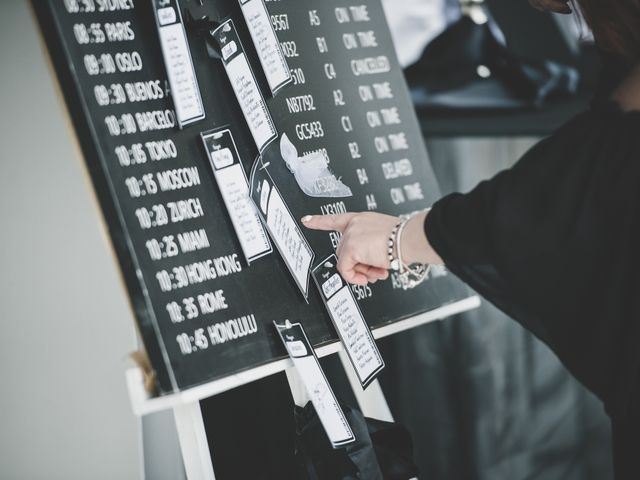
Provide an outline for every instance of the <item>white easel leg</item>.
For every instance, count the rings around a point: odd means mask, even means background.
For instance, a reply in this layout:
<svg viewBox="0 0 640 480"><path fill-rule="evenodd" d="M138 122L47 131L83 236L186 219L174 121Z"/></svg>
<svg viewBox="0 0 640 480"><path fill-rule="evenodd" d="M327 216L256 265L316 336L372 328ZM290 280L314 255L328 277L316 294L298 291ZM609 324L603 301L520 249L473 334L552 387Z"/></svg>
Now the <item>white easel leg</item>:
<svg viewBox="0 0 640 480"><path fill-rule="evenodd" d="M173 407L174 416L186 474L187 480L215 480L213 467L199 402L196 401L191 403L180 405Z"/></svg>
<svg viewBox="0 0 640 480"><path fill-rule="evenodd" d="M361 388L360 382L354 369L345 351L341 349L339 356L344 369L361 411L364 416L385 421L393 421L393 417L387 403L385 396L377 379L372 382L365 391Z"/></svg>

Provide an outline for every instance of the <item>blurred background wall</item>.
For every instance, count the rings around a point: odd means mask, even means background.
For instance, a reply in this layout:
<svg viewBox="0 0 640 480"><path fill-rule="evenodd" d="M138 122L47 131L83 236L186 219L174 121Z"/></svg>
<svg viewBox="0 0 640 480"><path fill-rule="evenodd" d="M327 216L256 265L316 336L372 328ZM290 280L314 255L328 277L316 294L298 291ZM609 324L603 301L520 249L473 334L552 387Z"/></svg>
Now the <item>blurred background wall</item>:
<svg viewBox="0 0 640 480"><path fill-rule="evenodd" d="M129 407L124 376L128 353L136 348L133 319L100 223L89 182L85 177L80 157L53 82L27 2L23 0L5 0L0 5L0 103L3 112L0 123L0 478L4 480L85 480L90 479L121 480L141 478L141 426Z"/></svg>

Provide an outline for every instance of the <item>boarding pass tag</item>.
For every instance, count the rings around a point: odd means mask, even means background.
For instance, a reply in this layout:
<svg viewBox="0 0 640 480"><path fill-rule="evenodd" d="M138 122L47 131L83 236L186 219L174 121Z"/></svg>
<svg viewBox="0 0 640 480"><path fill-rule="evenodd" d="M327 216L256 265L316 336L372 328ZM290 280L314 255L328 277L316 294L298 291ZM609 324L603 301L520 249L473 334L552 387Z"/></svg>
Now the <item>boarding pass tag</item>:
<svg viewBox="0 0 640 480"><path fill-rule="evenodd" d="M178 123L181 128L204 118L205 113L197 79L180 11L178 0L152 0L160 42Z"/></svg>
<svg viewBox="0 0 640 480"><path fill-rule="evenodd" d="M268 165L263 162L262 157L257 158L251 172L250 179L251 197L273 241L305 299L308 299L309 280L311 269L315 255L267 169Z"/></svg>
<svg viewBox="0 0 640 480"><path fill-rule="evenodd" d="M272 24L272 19L267 10L264 0L240 0L241 9L251 36L272 94L274 94L281 88L292 81L292 76L283 51ZM286 22L288 25L288 17L274 16L275 21L280 25Z"/></svg>
<svg viewBox="0 0 640 480"><path fill-rule="evenodd" d="M345 282L337 270L337 256L333 254L325 259L313 270L312 275L346 352L364 389L376 378L385 365L368 325L365 320L349 284Z"/></svg>
<svg viewBox="0 0 640 480"><path fill-rule="evenodd" d="M239 104L257 147L260 152L265 148L268 143L277 137L277 132L265 100L261 92L249 63L241 42L232 20L230 18L210 33L219 46L224 66Z"/></svg>
<svg viewBox="0 0 640 480"><path fill-rule="evenodd" d="M322 425L333 447L338 448L344 445L355 441L355 436L326 378L316 355L300 323L281 323L273 322L286 349L302 381L316 411Z"/></svg>
<svg viewBox="0 0 640 480"><path fill-rule="evenodd" d="M249 196L249 183L239 156L231 131L226 128L201 133L201 137L217 183L245 257L249 263L272 252L272 247L255 207Z"/></svg>

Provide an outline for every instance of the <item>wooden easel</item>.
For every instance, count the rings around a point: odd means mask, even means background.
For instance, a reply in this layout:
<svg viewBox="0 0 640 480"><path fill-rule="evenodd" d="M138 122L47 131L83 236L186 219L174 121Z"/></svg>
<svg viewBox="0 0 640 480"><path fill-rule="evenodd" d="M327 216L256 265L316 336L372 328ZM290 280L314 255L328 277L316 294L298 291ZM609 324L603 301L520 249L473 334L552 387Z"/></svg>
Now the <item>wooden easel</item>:
<svg viewBox="0 0 640 480"><path fill-rule="evenodd" d="M285 370L294 401L297 405L304 405L307 399L307 395L292 362L287 358L217 380L174 394L152 398L144 391L142 370L133 367L126 372L127 382L132 408L135 415L140 416L169 409L173 412L186 474L188 480L215 480L214 469L200 407L200 400L210 397ZM362 390L357 376L340 343L336 342L316 349L316 354L320 357L338 353L361 412L366 416L392 422L393 417L378 380L371 383L366 390ZM476 295L465 299L410 318L372 330L376 340L475 308L480 305L480 300Z"/></svg>

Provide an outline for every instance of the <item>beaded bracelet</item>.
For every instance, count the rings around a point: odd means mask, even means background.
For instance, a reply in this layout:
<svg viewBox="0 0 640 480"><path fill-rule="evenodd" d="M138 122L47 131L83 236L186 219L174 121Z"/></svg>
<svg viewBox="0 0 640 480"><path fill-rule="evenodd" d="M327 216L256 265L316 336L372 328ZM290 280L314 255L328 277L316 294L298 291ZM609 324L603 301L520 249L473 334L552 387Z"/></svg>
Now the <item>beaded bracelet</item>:
<svg viewBox="0 0 640 480"><path fill-rule="evenodd" d="M395 226L391 232L389 237L388 244L388 258L391 270L396 271L400 270L401 265L398 258L394 257L394 247L396 240L396 235L401 225L402 221L400 220Z"/></svg>

